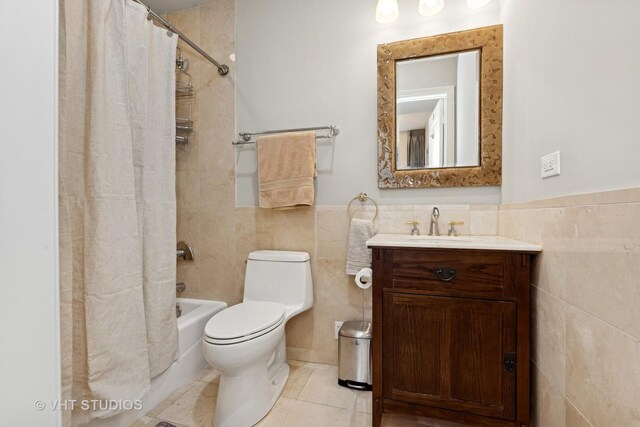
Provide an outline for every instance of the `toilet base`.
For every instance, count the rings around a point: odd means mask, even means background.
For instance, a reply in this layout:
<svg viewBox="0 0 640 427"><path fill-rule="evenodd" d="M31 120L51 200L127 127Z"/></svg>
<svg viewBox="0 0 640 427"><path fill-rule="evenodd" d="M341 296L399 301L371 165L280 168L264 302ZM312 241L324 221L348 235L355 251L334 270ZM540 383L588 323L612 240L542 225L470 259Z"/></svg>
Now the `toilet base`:
<svg viewBox="0 0 640 427"><path fill-rule="evenodd" d="M279 398L283 390L286 385L289 375L290 371L290 367L287 363L283 363L283 364L274 377L270 385L272 397L269 408L265 414L260 418L253 424L257 424L262 418L264 418L275 404Z"/></svg>
<svg viewBox="0 0 640 427"><path fill-rule="evenodd" d="M284 354L284 336L270 358L245 369L235 375L226 375L222 372L216 405L215 415L213 421L213 427L249 427L256 424L267 415L280 396L287 382L290 370L289 366L285 361Z"/></svg>
<svg viewBox="0 0 640 427"><path fill-rule="evenodd" d="M217 400L215 416L213 422L213 427L249 427L256 424L267 415L278 399L287 382L290 370L288 364L284 363L271 381L267 382L254 377L257 381L249 382L245 379L222 377ZM238 386L247 391L247 386L252 384L255 386L251 388L251 393L238 394ZM235 399L229 399L225 397L238 396L246 397L252 395L252 399L243 399L240 403ZM265 374L266 369L262 369Z"/></svg>

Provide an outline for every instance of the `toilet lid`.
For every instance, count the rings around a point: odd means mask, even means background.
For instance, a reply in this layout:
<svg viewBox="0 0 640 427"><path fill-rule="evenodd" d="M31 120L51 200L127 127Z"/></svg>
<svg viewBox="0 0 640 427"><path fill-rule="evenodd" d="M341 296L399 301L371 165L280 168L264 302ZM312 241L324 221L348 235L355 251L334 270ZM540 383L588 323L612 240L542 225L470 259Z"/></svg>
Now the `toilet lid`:
<svg viewBox="0 0 640 427"><path fill-rule="evenodd" d="M285 314L284 304L279 303L254 301L249 301L235 305L220 312L212 317L205 326L205 336L212 339L219 340L233 340L240 338L258 334L279 324L284 320Z"/></svg>
<svg viewBox="0 0 640 427"><path fill-rule="evenodd" d="M304 262L310 260L310 255L306 252L293 251L267 250L260 250L249 253L248 258L250 260L270 261L281 262Z"/></svg>

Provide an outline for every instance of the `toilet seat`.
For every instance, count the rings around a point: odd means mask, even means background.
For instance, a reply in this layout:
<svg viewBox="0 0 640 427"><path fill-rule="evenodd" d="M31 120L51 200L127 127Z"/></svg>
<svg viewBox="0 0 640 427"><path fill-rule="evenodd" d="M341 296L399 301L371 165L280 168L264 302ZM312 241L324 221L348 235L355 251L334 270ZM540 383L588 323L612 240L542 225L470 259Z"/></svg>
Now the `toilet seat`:
<svg viewBox="0 0 640 427"><path fill-rule="evenodd" d="M284 322L285 316L285 309L284 304L280 303L257 301L248 301L233 306L222 311L215 315L210 319L205 327L205 333L204 340L208 343L218 345L226 345L235 344L251 340L268 333L275 329Z"/></svg>

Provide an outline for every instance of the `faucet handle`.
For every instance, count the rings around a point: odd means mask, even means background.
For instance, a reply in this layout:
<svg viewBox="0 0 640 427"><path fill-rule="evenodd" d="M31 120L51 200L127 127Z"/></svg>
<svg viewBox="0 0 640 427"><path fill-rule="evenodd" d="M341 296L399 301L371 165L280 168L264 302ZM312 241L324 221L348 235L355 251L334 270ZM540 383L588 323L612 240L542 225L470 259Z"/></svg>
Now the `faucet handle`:
<svg viewBox="0 0 640 427"><path fill-rule="evenodd" d="M451 221L447 223L451 226L448 232L449 237L450 236L457 236L458 232L455 227L458 225L464 225L464 221Z"/></svg>
<svg viewBox="0 0 640 427"><path fill-rule="evenodd" d="M420 235L420 231L418 227L418 224L420 224L420 221L413 219L415 220L409 220L405 221L406 224L413 225L413 226L410 233L412 235Z"/></svg>

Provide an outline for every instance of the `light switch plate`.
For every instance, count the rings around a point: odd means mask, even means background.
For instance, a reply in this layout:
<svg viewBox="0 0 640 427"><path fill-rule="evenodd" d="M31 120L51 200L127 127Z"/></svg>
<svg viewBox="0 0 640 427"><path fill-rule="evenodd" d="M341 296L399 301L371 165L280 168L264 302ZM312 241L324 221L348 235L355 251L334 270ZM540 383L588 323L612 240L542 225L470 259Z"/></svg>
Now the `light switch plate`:
<svg viewBox="0 0 640 427"><path fill-rule="evenodd" d="M560 151L555 152L541 157L541 177L546 178L558 175L560 175Z"/></svg>

